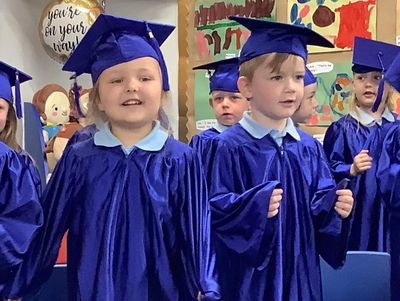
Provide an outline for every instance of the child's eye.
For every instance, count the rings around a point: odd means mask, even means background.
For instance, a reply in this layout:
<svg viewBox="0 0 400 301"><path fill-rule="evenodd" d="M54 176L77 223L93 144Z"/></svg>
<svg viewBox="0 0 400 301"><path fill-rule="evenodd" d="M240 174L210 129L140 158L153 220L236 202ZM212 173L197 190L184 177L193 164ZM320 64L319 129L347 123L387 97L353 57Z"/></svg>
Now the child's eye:
<svg viewBox="0 0 400 301"><path fill-rule="evenodd" d="M279 75L271 77L271 81L272 80L278 81L282 79L283 77Z"/></svg>
<svg viewBox="0 0 400 301"><path fill-rule="evenodd" d="M140 77L140 81L145 82L152 80L152 78L148 76L142 76L144 77Z"/></svg>
<svg viewBox="0 0 400 301"><path fill-rule="evenodd" d="M304 79L304 75L296 75L296 80L303 80Z"/></svg>
<svg viewBox="0 0 400 301"><path fill-rule="evenodd" d="M220 102L224 99L221 97L215 97L214 100L218 102Z"/></svg>
<svg viewBox="0 0 400 301"><path fill-rule="evenodd" d="M381 75L377 75L373 78L376 80L381 80L382 78L382 76Z"/></svg>
<svg viewBox="0 0 400 301"><path fill-rule="evenodd" d="M232 96L231 99L231 101L235 102L239 100L241 98L237 96Z"/></svg>
<svg viewBox="0 0 400 301"><path fill-rule="evenodd" d="M114 79L110 81L112 84L117 84L122 83L122 79Z"/></svg>

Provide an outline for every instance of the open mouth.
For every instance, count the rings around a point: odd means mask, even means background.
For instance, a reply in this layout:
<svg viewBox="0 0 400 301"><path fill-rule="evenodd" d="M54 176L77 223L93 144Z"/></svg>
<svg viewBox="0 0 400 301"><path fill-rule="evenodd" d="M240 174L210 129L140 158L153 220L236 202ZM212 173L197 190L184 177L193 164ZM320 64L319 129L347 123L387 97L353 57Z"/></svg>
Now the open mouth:
<svg viewBox="0 0 400 301"><path fill-rule="evenodd" d="M367 97L372 97L376 95L374 92L370 91L366 91L363 95Z"/></svg>
<svg viewBox="0 0 400 301"><path fill-rule="evenodd" d="M286 100L284 101L280 101L281 104L288 106L290 106L295 104L295 100Z"/></svg>
<svg viewBox="0 0 400 301"><path fill-rule="evenodd" d="M134 106L141 105L143 102L137 99L130 99L125 101L120 105L125 106Z"/></svg>

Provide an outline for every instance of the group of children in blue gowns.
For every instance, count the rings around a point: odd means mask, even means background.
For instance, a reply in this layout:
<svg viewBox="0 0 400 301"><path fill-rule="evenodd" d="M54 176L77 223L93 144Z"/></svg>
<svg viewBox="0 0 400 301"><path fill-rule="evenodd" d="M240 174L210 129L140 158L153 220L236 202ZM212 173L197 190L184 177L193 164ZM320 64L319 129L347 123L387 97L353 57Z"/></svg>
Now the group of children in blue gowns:
<svg viewBox="0 0 400 301"><path fill-rule="evenodd" d="M33 173L16 152L0 143L0 296L14 300L36 292L50 276L63 235L68 230L68 276L69 300L83 301L106 300L172 300L176 301L209 300L261 301L266 300L323 300L319 265L320 255L334 268L342 267L349 246L358 249L399 251L399 239L386 234L399 228L399 206L396 202L399 172L398 137L395 116L386 109L386 92L375 73L385 73L385 80L394 88L400 86L396 69L386 70L397 53L397 48L376 48L378 66L355 63L354 75L374 73L377 85L355 98L355 111L372 107L379 89L384 99L372 124L363 121L356 114L355 125L344 126L343 134L333 130L341 122L352 122L349 115L331 126L324 146L296 126L304 117L300 104L314 109L316 80L305 66L307 59L307 45L334 47L330 42L310 29L281 23L238 17L229 17L252 31L238 58L214 62L194 69L216 70L210 77L210 103L216 114L217 123L215 127L194 137L189 147L169 136L156 119L169 90L168 74L160 46L172 32L173 26L116 17L102 14L96 20L63 67L65 71L91 74L94 87L90 97L90 108L97 121L96 125L77 134L59 162L42 196L35 185ZM368 226L370 238L365 239L363 223L369 223L367 216L380 217ZM380 157L375 148L378 142L384 141L385 149ZM372 185L374 193L367 196L366 185ZM361 101L362 97L372 99L366 106ZM303 90L311 84L312 88L306 96ZM291 118L296 111L299 117L295 123ZM398 257L393 260L393 266L399 265ZM400 275L394 268L394 279Z"/></svg>

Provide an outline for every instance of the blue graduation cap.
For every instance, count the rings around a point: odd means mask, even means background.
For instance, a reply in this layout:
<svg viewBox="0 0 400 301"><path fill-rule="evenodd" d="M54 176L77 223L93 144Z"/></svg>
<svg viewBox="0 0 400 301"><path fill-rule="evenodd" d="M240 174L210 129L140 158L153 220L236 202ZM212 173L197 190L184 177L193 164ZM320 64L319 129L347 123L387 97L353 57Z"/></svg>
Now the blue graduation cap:
<svg viewBox="0 0 400 301"><path fill-rule="evenodd" d="M305 87L312 84L317 82L317 79L316 78L310 70L306 67L306 70L304 78L304 87Z"/></svg>
<svg viewBox="0 0 400 301"><path fill-rule="evenodd" d="M11 104L15 101L12 92L12 87L15 86L15 100L16 114L19 119L22 117L21 99L20 84L33 78L12 66L0 61L0 97L7 101Z"/></svg>
<svg viewBox="0 0 400 301"><path fill-rule="evenodd" d="M353 62L352 71L356 73L365 73L375 71L383 72L388 69L392 62L395 58L399 52L400 48L398 46L391 44L369 39L359 37L355 37L354 41L353 54Z"/></svg>
<svg viewBox="0 0 400 301"><path fill-rule="evenodd" d="M163 82L163 90L168 92L169 86L167 68L161 51L160 46L174 30L175 26L148 22L140 20L127 19L104 14L101 14L91 26L63 67L63 71L69 71L76 72L77 76L86 73L91 74L93 83L95 83L102 72L106 69L118 64L144 57L151 57L155 59L159 62L161 70Z"/></svg>
<svg viewBox="0 0 400 301"><path fill-rule="evenodd" d="M394 60L385 74L384 80L388 82L392 86L399 92L400 92L400 54L398 54Z"/></svg>
<svg viewBox="0 0 400 301"><path fill-rule="evenodd" d="M292 25L288 24L256 19L234 16L228 18L235 21L248 28L251 32L251 35L243 46L240 56L240 63L242 63L264 54L273 53L288 53L300 56L306 61L307 59L307 45L312 45L333 48L333 44L325 38L317 33L303 26Z"/></svg>
<svg viewBox="0 0 400 301"><path fill-rule="evenodd" d="M237 81L239 76L239 58L233 58L216 61L206 64L194 67L193 70L210 70L215 70L213 74L210 77L210 93L214 91L239 92L237 85Z"/></svg>

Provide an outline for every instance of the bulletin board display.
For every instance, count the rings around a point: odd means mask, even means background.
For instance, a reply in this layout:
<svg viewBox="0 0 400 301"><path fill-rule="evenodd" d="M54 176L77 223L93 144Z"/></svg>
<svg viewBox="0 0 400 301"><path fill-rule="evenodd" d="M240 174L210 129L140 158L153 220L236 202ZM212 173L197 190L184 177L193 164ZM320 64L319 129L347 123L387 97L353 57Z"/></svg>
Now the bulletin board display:
<svg viewBox="0 0 400 301"><path fill-rule="evenodd" d="M193 66L237 55L241 47L249 35L248 30L228 20L228 15L239 15L301 25L311 28L327 38L335 45L335 49L309 48L310 55L307 64L317 77L318 85L317 97L319 104L315 115L310 118L307 126L325 127L348 112L349 102L352 96L352 76L351 67L353 40L355 35L396 44L396 35L400 35L400 26L396 20L400 7L399 0L378 1L374 0L311 0L307 1L293 0L278 1L268 0L235 0L223 1L201 0L179 1L179 43L180 61L179 86L180 140L187 141L195 134L212 126L215 122L213 113L209 105L209 89L207 73L200 71L192 71ZM396 110L400 112L400 95L394 95L393 100Z"/></svg>

